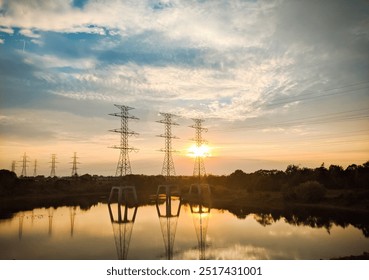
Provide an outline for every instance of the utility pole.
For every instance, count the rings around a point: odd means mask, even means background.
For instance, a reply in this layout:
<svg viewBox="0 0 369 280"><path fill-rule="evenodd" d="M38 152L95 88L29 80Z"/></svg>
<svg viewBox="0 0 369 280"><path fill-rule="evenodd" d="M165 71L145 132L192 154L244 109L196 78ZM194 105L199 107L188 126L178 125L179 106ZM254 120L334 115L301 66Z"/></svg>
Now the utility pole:
<svg viewBox="0 0 369 280"><path fill-rule="evenodd" d="M165 138L165 145L164 149L159 150L165 153L162 169L162 175L164 175L168 180L171 176L175 176L175 170L174 163L172 157L172 152L176 152L172 149L172 144L171 140L174 139L178 139L177 137L172 135L172 133L171 129L173 125L178 125L178 123L174 122L173 119L176 115L168 113L161 113L159 114L165 118L156 122L161 123L165 125L165 133L157 136Z"/></svg>
<svg viewBox="0 0 369 280"><path fill-rule="evenodd" d="M202 132L208 132L207 128L202 127L202 123L205 121L202 119L191 119L193 120L195 124L189 127L196 129L195 130L195 138L191 140L195 141L196 149L197 153L195 156L195 161L194 165L193 176L198 176L199 180L203 175L204 177L206 174L204 162L204 156L205 156L201 151L203 144L207 142L202 138Z"/></svg>
<svg viewBox="0 0 369 280"><path fill-rule="evenodd" d="M131 174L131 167L129 157L129 152L133 151L137 151L139 150L129 146L128 141L128 137L134 135L139 135L135 132L128 129L128 119L134 119L138 120L138 118L129 114L129 110L135 109L128 106L123 105L119 105L113 104L121 111L118 113L108 114L112 116L120 117L121 121L121 127L118 129L109 130L120 134L120 145L111 147L120 150L120 155L117 167L115 176L122 176L126 175Z"/></svg>

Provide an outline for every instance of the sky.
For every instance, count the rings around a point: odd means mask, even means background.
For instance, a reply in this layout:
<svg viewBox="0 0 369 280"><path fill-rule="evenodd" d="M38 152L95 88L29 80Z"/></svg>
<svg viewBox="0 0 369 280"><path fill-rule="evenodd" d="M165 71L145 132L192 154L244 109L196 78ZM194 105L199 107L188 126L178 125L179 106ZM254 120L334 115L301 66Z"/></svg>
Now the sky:
<svg viewBox="0 0 369 280"><path fill-rule="evenodd" d="M125 1L81 0L77 1L59 0L0 0L0 169L10 169L12 162L16 160L16 173L20 176L24 152L29 160L27 175L33 175L34 161L37 160L37 174L49 176L51 155L56 153L57 161L56 176L70 175L73 153L77 152L80 174L114 175L119 157L119 150L109 148L120 143L119 134L109 131L120 127L120 119L108 114L120 112L113 104L131 106L130 114L140 119L129 121L129 128L140 135L129 137L129 145L139 150L129 154L133 174L157 175L161 173L164 156L160 149L164 148L164 139L156 136L164 133L164 125L157 122L162 119L160 112L176 114L175 121L180 125L172 127L172 133L179 139L172 139L173 159L177 175L192 175L194 158L187 156L195 134L193 118L204 119L203 126L209 130L202 135L207 141L211 153L204 159L207 174L226 175L238 169L248 172L264 169L284 170L290 164L313 168L320 166L362 164L369 160L369 2L364 0L327 0L323 1L275 0L237 0L231 1L211 0L129 0Z"/></svg>

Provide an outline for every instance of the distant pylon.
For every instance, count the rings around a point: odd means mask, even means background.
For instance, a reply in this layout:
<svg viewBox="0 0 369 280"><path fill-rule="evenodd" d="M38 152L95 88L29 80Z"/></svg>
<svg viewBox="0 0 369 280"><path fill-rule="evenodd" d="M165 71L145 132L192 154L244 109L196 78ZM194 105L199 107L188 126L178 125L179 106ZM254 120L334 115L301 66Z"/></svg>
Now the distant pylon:
<svg viewBox="0 0 369 280"><path fill-rule="evenodd" d="M56 161L56 154L52 154L51 157L51 168L50 177L55 177L56 175L56 163L59 163L57 162Z"/></svg>
<svg viewBox="0 0 369 280"><path fill-rule="evenodd" d="M193 176L197 176L200 178L206 175L205 167L204 162L204 155L200 153L201 148L206 141L202 138L202 133L203 131L207 132L207 128L202 127L202 123L205 121L202 119L191 119L196 123L190 127L195 129L195 138L192 140L195 141L196 149L197 152L198 150L198 154L195 155L195 161L194 165Z"/></svg>
<svg viewBox="0 0 369 280"><path fill-rule="evenodd" d="M35 160L34 163L33 176L36 177L37 175L37 160Z"/></svg>
<svg viewBox="0 0 369 280"><path fill-rule="evenodd" d="M27 163L29 162L28 157L25 152L23 156L21 163L22 161L22 170L21 175L22 177L26 177L27 175L27 166L28 168Z"/></svg>
<svg viewBox="0 0 369 280"><path fill-rule="evenodd" d="M177 138L178 137L172 135L171 128L174 125L179 125L171 119L174 117L176 117L176 115L168 113L159 113L165 118L162 120L156 121L163 124L165 124L165 133L157 136L165 138L165 148L160 150L161 151L165 153L162 169L162 175L163 175L168 179L172 176L176 176L174 164L172 157L172 152L176 152L172 149L172 145L171 141L173 138Z"/></svg>
<svg viewBox="0 0 369 280"><path fill-rule="evenodd" d="M74 156L71 158L73 158L73 162L71 162L72 164L72 169L71 176L73 177L77 177L78 175L77 171L78 167L77 169L77 164L80 164L80 162L77 162L77 154L78 153L74 152Z"/></svg>
<svg viewBox="0 0 369 280"><path fill-rule="evenodd" d="M119 117L121 118L121 128L117 129L109 130L120 134L120 145L111 147L120 150L120 155L117 167L115 176L122 176L127 175L132 173L131 168L129 157L129 152L138 150L132 147L129 147L128 141L128 137L132 135L138 135L138 133L129 130L128 125L128 119L134 119L138 120L138 118L129 114L129 110L135 109L124 105L113 105L120 109L120 113L114 113L108 115Z"/></svg>
<svg viewBox="0 0 369 280"><path fill-rule="evenodd" d="M11 167L11 171L15 173L16 171L16 161L12 161Z"/></svg>

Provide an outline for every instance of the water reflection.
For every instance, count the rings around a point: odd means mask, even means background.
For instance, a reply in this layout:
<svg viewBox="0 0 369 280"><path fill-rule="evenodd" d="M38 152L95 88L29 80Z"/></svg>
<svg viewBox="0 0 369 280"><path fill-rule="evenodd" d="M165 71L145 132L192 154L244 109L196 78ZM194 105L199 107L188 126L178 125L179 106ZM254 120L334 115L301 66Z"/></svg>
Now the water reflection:
<svg viewBox="0 0 369 280"><path fill-rule="evenodd" d="M21 240L23 235L23 226L24 218L24 214L22 211L19 216L19 220L18 235L19 240Z"/></svg>
<svg viewBox="0 0 369 280"><path fill-rule="evenodd" d="M206 206L203 202L197 203L191 202L189 203L195 229L198 242L199 255L199 259L201 260L205 260L206 258L206 248L207 244L206 241L206 236L208 228L208 224L210 215L210 205Z"/></svg>
<svg viewBox="0 0 369 280"><path fill-rule="evenodd" d="M48 218L49 224L48 229L48 233L51 238L52 235L52 230L53 220L54 210L53 208L49 208L48 211Z"/></svg>
<svg viewBox="0 0 369 280"><path fill-rule="evenodd" d="M188 200L195 229L196 235L198 241L199 259L204 261L206 258L206 247L207 245L206 240L206 236L208 228L208 224L210 215L211 203L211 190L209 185L204 183L197 183L191 185L189 189L188 196Z"/></svg>
<svg viewBox="0 0 369 280"><path fill-rule="evenodd" d="M76 206L74 206L69 208L70 216L70 236L73 237L74 231L75 218L76 214Z"/></svg>
<svg viewBox="0 0 369 280"><path fill-rule="evenodd" d="M166 259L170 260L173 259L173 255L174 243L176 232L178 220L182 203L181 202L181 195L178 187L174 185L159 185L158 188L156 198L156 206L157 212L159 219L165 247Z"/></svg>
<svg viewBox="0 0 369 280"><path fill-rule="evenodd" d="M165 195L164 190L157 201L145 205L121 204L119 208L117 203L95 205L84 211L77 206L50 208L40 208L16 213L13 217L0 220L0 259L161 259L165 247L165 258L172 259L326 259L343 256L358 255L369 249L369 239L362 234L367 227L365 216L357 214L353 217L342 213L329 213L325 215L309 209L305 211L279 210L269 212L253 211L246 208L241 209L244 216L242 220L227 210L218 209L206 201L185 199L185 195ZM139 206L140 214L137 220Z"/></svg>
<svg viewBox="0 0 369 280"><path fill-rule="evenodd" d="M23 237L24 233L24 219L28 220L29 219L31 223L29 228L27 228L28 231L32 230L33 227L35 223L35 220L41 220L45 217L47 217L48 225L47 223L47 228L48 238L52 237L53 233L53 227L54 213L55 209L51 207L50 208L44 209L43 214L35 214L35 208L31 211L30 215L26 214L29 213L24 211L19 212L17 216L18 218L18 238L20 241ZM74 231L75 218L77 210L77 209L76 205L72 207L68 207L69 211L70 223L70 236L73 237ZM38 209L38 211L42 210L43 209ZM39 228L39 225L36 226Z"/></svg>
<svg viewBox="0 0 369 280"><path fill-rule="evenodd" d="M123 186L119 187L113 187L110 194L108 206L109 213L111 224L112 224L115 243L117 255L119 260L126 260L128 257L128 252L130 244L133 227L135 222L138 208L138 204L136 190L134 186ZM111 201L113 200L114 191L118 191L118 202L115 207L116 215L113 214Z"/></svg>

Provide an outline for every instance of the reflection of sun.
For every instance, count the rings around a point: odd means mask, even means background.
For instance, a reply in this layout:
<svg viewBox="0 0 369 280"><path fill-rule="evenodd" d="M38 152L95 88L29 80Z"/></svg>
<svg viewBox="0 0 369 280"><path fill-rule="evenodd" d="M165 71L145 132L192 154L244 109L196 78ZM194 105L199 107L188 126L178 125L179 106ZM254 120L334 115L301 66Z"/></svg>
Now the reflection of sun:
<svg viewBox="0 0 369 280"><path fill-rule="evenodd" d="M209 146L204 144L200 146L199 147L194 144L188 148L188 153L187 155L191 157L205 157L210 156L210 148Z"/></svg>

